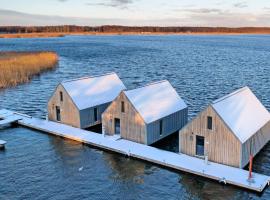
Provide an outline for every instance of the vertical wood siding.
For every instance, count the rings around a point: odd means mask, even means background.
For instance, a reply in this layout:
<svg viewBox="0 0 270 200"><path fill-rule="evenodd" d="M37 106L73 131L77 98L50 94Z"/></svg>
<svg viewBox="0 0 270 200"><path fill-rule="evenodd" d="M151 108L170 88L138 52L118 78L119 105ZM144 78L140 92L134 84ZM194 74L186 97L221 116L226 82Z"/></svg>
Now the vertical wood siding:
<svg viewBox="0 0 270 200"><path fill-rule="evenodd" d="M101 116L102 114L110 104L111 103L107 103L105 104L99 105L95 107L85 109L80 111L80 120L81 128L87 128L91 126L96 125L101 123ZM95 121L94 116L94 108L97 108L97 121Z"/></svg>
<svg viewBox="0 0 270 200"><path fill-rule="evenodd" d="M173 133L180 130L183 127L187 124L188 120L188 109L186 108L161 119L162 121L163 127L162 125L163 130L162 131L162 135L160 135L160 120L156 121L146 125L147 127L147 144L150 145Z"/></svg>
<svg viewBox="0 0 270 200"><path fill-rule="evenodd" d="M254 157L265 145L266 145L270 138L270 122L268 122L268 123L249 139L243 144L242 149L242 162L241 164L242 168L246 166L249 162L249 157L251 152Z"/></svg>
<svg viewBox="0 0 270 200"><path fill-rule="evenodd" d="M241 160L241 143L236 137L228 128L221 118L217 114L211 106L209 106L194 119L185 127L179 131L179 143L180 147L179 148L180 152L193 156L195 156L196 152L196 135L205 137L205 154L208 153L209 160L212 161L223 164L236 167L241 167L240 158ZM207 116L211 116L213 120L212 122L213 126L212 130L207 129ZM206 144L207 141L210 144Z"/></svg>
<svg viewBox="0 0 270 200"><path fill-rule="evenodd" d="M48 119L52 121L57 121L56 118L56 108L54 107L58 106L60 107L61 123L67 124L78 128L82 128L80 126L80 119L79 112L77 108L74 104L70 97L66 92L62 85L59 85L56 89L52 97L51 98L48 103ZM63 94L63 100L61 103L60 98L60 90Z"/></svg>
<svg viewBox="0 0 270 200"><path fill-rule="evenodd" d="M103 114L102 117L102 123L103 129L105 133L110 135L114 135L115 132L114 127L115 127L114 120L115 118L119 118L120 120L121 137L125 139L144 144L148 144L147 143L145 135L146 133L145 124L143 120L129 101L123 92L121 92L121 93L111 104ZM123 114L121 111L121 104L122 100L125 104L125 111Z"/></svg>

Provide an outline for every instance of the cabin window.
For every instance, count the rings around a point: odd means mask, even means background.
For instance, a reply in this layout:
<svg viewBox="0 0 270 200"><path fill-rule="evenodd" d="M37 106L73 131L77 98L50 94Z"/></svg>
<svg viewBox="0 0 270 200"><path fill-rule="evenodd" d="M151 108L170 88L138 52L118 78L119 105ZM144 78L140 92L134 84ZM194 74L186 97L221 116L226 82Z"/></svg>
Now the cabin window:
<svg viewBox="0 0 270 200"><path fill-rule="evenodd" d="M94 121L97 121L97 108L94 108Z"/></svg>
<svg viewBox="0 0 270 200"><path fill-rule="evenodd" d="M207 118L207 128L210 130L212 130L213 127L211 126L213 125L212 122L212 118L213 117L209 116Z"/></svg>
<svg viewBox="0 0 270 200"><path fill-rule="evenodd" d="M60 91L60 99L61 103L63 100L63 93L64 92Z"/></svg>
<svg viewBox="0 0 270 200"><path fill-rule="evenodd" d="M160 127L160 135L162 135L163 131L163 122L164 121L160 120L160 125L159 123Z"/></svg>
<svg viewBox="0 0 270 200"><path fill-rule="evenodd" d="M121 103L121 112L124 113L125 111L125 105L123 101Z"/></svg>

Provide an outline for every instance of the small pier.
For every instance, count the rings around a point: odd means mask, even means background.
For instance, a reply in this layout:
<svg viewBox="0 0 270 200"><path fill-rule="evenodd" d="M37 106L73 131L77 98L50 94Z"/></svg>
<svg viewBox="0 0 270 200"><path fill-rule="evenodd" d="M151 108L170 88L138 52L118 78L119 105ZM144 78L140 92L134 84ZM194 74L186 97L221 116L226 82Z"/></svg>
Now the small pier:
<svg viewBox="0 0 270 200"><path fill-rule="evenodd" d="M12 123L16 122L21 119L22 119L20 115L14 115L14 113L12 113L6 110L0 110L0 127L5 126Z"/></svg>
<svg viewBox="0 0 270 200"><path fill-rule="evenodd" d="M5 149L5 147L6 141L0 140L0 150Z"/></svg>
<svg viewBox="0 0 270 200"><path fill-rule="evenodd" d="M270 181L270 177L268 176L257 173L253 173L252 180L248 180L249 172L245 170L211 162L205 163L204 160L183 154L179 154L162 150L156 148L126 140L113 136L106 136L76 128L66 125L36 118L6 110L0 110L0 116L3 120L16 119L15 122L23 126L37 130L54 135L77 141L97 147L106 150L119 153L127 156L143 160L169 168L176 170L182 171L215 180L221 183L233 185L257 192L262 192L269 183Z"/></svg>

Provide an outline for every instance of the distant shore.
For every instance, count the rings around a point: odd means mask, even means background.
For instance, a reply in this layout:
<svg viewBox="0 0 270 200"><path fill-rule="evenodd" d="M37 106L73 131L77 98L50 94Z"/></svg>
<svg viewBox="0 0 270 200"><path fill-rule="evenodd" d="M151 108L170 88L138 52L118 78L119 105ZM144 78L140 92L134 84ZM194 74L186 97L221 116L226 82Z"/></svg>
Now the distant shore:
<svg viewBox="0 0 270 200"><path fill-rule="evenodd" d="M61 25L57 26L0 26L0 38L21 38L52 37L62 37L68 35L132 35L232 35L255 34L270 34L270 27L234 27L236 28L228 27L170 27L148 26L126 26L114 25L92 26Z"/></svg>
<svg viewBox="0 0 270 200"><path fill-rule="evenodd" d="M242 33L236 32L176 32L178 33L172 32L77 32L63 33L65 32L57 33L53 33L49 32L51 33L16 33L0 34L0 38L45 38L58 37L62 37L72 35L76 35L85 36L89 35L98 36L108 36L113 35L111 36L122 35L165 35L214 35L248 35L257 34L264 35L262 34L270 35L270 32L240 32Z"/></svg>
<svg viewBox="0 0 270 200"><path fill-rule="evenodd" d="M32 77L41 73L41 72L55 68L58 62L58 55L54 52L4 52L0 51L0 89L15 86L21 83L28 82Z"/></svg>

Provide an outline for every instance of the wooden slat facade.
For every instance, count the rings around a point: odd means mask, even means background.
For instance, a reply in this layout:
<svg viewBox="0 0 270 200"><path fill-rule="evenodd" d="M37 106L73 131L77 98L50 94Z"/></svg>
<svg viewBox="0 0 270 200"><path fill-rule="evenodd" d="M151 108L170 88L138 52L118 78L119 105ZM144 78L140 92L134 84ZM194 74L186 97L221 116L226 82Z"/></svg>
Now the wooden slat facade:
<svg viewBox="0 0 270 200"><path fill-rule="evenodd" d="M209 106L179 132L179 149L181 153L184 153L192 156L196 156L196 136L204 136L204 155L208 154L208 159L211 161L231 166L237 167L241 167L241 143L226 125L211 106ZM212 130L207 129L207 118L208 116L212 117Z"/></svg>
<svg viewBox="0 0 270 200"><path fill-rule="evenodd" d="M81 128L86 128L99 124L101 124L101 118L102 114L107 108L110 104L111 103L105 103L107 104L97 105L99 106L89 108L82 110L80 110L80 124ZM97 109L97 121L95 121L94 112L95 107Z"/></svg>
<svg viewBox="0 0 270 200"><path fill-rule="evenodd" d="M66 91L61 84L59 85L58 85L53 95L50 99L48 103L48 119L52 121L57 121L56 114L56 106L59 106L60 108L61 121L59 122L66 124L79 128L80 128L80 117L79 112L77 108ZM62 92L63 96L63 101L60 100L60 92Z"/></svg>
<svg viewBox="0 0 270 200"><path fill-rule="evenodd" d="M52 121L57 121L56 112L56 106L59 106L60 108L61 121L58 122L63 123L75 127L84 129L101 123L101 117L102 113L106 110L110 103L107 103L88 108L81 110L78 109L74 103L69 95L61 84L59 84L56 89L53 95L50 99L48 103L48 119ZM97 120L95 120L94 113L94 109L96 108L97 110ZM63 101L60 100L60 92L62 92L63 96Z"/></svg>
<svg viewBox="0 0 270 200"><path fill-rule="evenodd" d="M163 118L148 124L146 124L141 116L137 111L123 92L112 102L112 103L108 108L102 115L102 120L103 132L109 135L115 135L115 118L121 119L120 120L121 138L129 140L139 143L150 145L179 130L187 123L188 117L188 109L186 108ZM124 102L125 108L124 114L121 110L121 102ZM162 132L160 129L160 122L162 119Z"/></svg>
<svg viewBox="0 0 270 200"><path fill-rule="evenodd" d="M178 131L187 124L188 120L188 108L186 108L184 109L174 113L159 120L153 122L149 124L147 124L147 144L150 145L168 136L173 133L177 132ZM162 120L163 127L162 125L162 130L160 130L160 121Z"/></svg>
<svg viewBox="0 0 270 200"><path fill-rule="evenodd" d="M127 98L123 92L121 92L119 96L115 99L103 114L102 117L102 125L105 133L109 135L114 135L115 133L115 120L113 119L117 118L121 120L120 121L121 137L125 139L139 143L145 144L146 142L146 127L144 121ZM124 102L125 112L121 112L121 102Z"/></svg>
<svg viewBox="0 0 270 200"><path fill-rule="evenodd" d="M251 152L253 156L257 155L262 148L267 144L270 139L270 122L269 122L258 131L249 139L242 145L242 159L241 166L244 167L249 163L249 157Z"/></svg>

